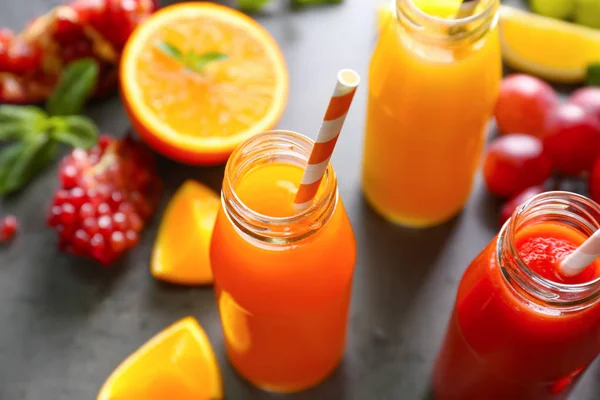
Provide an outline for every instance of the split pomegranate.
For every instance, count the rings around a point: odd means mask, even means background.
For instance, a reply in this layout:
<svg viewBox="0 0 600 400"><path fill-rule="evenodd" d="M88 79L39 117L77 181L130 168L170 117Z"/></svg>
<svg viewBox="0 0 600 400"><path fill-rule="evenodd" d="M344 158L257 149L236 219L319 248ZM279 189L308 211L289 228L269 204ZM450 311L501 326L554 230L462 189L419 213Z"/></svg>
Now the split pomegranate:
<svg viewBox="0 0 600 400"><path fill-rule="evenodd" d="M14 238L15 234L17 233L18 227L18 222L15 216L10 215L0 220L0 243L9 241Z"/></svg>
<svg viewBox="0 0 600 400"><path fill-rule="evenodd" d="M145 224L153 214L160 198L161 184L152 153L141 144L130 137L120 140L101 135L97 146L89 150L75 149L61 161L59 168L60 187L55 193L47 223L57 231L60 248L77 255L90 257L108 265L129 249L136 246L140 234Z"/></svg>
<svg viewBox="0 0 600 400"><path fill-rule="evenodd" d="M56 7L46 14L35 19L17 36L9 30L0 30L0 102L11 103L36 103L44 101L51 93L66 65L75 60L83 58L94 58L100 67L100 75L96 95L103 95L116 86L118 65L121 51L131 32L156 9L156 2L152 0L74 0L69 3Z"/></svg>

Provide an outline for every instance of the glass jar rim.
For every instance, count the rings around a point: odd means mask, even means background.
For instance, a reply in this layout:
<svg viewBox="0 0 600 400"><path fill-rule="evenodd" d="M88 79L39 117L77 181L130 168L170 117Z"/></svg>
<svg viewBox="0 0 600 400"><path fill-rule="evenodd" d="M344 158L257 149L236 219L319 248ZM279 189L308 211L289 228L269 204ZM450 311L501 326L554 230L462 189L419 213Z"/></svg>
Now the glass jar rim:
<svg viewBox="0 0 600 400"><path fill-rule="evenodd" d="M267 144L271 141L271 146L275 141L282 153L287 150L289 156L293 153L296 159L301 162L304 168L307 163L315 141L297 132L286 130L272 130L260 133L248 139L236 148L231 155L226 165L223 186L222 202L227 215L237 220L235 224L245 232L258 239L263 239L267 236L278 236L290 238L297 241L309 236L309 231L299 235L288 234L268 235L259 228L266 226L275 227L283 227L290 226L313 220L318 220L322 222L330 217L332 213L329 206L333 201L333 207L337 201L337 181L332 165L328 163L323 177L324 187L322 195L308 207L292 215L283 217L276 217L263 214L256 211L243 202L236 192L235 187L236 172L243 169L253 162L259 161L261 152L268 148ZM273 152L262 158L273 158ZM240 227L241 218L245 222L244 227ZM244 162L248 165L237 165ZM257 228L255 233L253 228Z"/></svg>
<svg viewBox="0 0 600 400"><path fill-rule="evenodd" d="M537 206L543 206L545 202L556 202L556 209L550 210L546 214L554 214L568 218L572 218L583 225L592 232L600 228L600 220L596 220L589 214L589 221L567 209L573 199L592 209L600 215L600 206L584 196L575 193L563 191L551 191L534 196L517 208L511 217L502 227L497 240L497 260L502 260L502 251L507 247L516 263L519 271L524 274L523 278L512 276L529 290L543 295L550 305L566 306L583 303L600 297L600 276L591 281L578 284L565 284L548 279L534 272L522 258L516 246L515 239L519 227L518 218ZM556 300L561 294L569 296L583 296L579 301L567 300ZM564 207L561 211L559 207Z"/></svg>
<svg viewBox="0 0 600 400"><path fill-rule="evenodd" d="M499 0L482 0L488 3L478 12L468 16L454 19L444 18L432 15L425 12L416 4L414 0L396 0L396 6L398 7L401 2L406 4L410 9L413 12L420 18L440 25L444 25L449 28L468 24L484 17L489 17L494 11L494 6Z"/></svg>

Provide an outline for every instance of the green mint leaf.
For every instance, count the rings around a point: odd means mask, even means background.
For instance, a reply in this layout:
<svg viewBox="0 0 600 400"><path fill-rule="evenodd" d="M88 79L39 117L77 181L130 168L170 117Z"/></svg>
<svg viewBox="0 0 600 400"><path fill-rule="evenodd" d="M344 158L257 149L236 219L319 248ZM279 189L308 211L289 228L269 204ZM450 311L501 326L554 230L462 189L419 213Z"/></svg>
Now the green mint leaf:
<svg viewBox="0 0 600 400"><path fill-rule="evenodd" d="M223 60L227 58L226 54L219 52L207 52L202 54L194 53L189 53L189 59L187 65L189 67L192 69L197 70L201 72L207 64L211 62Z"/></svg>
<svg viewBox="0 0 600 400"><path fill-rule="evenodd" d="M92 147L96 144L98 136L98 129L94 123L89 118L82 116L68 116L66 117L52 117L52 120L50 134L53 139L71 146L81 148L87 149Z"/></svg>
<svg viewBox="0 0 600 400"><path fill-rule="evenodd" d="M38 135L28 141L21 141L6 148L0 153L0 194L4 195L12 193L20 189L25 185L51 161L55 157L57 150L56 143L50 139L47 135Z"/></svg>
<svg viewBox="0 0 600 400"><path fill-rule="evenodd" d="M238 6L241 10L248 11L257 11L259 10L271 0L238 0L237 2Z"/></svg>
<svg viewBox="0 0 600 400"><path fill-rule="evenodd" d="M24 137L41 132L46 128L47 115L44 111L37 107L33 106L0 105L0 140L14 140L23 138Z"/></svg>
<svg viewBox="0 0 600 400"><path fill-rule="evenodd" d="M183 56L180 50L174 45L168 42L164 41L159 41L156 45L157 48L167 55L175 59L180 61L183 57Z"/></svg>
<svg viewBox="0 0 600 400"><path fill-rule="evenodd" d="M600 63L598 64L593 64L589 66L588 65L586 83L591 86L600 86Z"/></svg>
<svg viewBox="0 0 600 400"><path fill-rule="evenodd" d="M92 92L96 85L99 71L97 63L92 59L83 59L70 63L63 73L58 84L53 93L47 101L46 108L50 115L75 115L80 113L88 97Z"/></svg>

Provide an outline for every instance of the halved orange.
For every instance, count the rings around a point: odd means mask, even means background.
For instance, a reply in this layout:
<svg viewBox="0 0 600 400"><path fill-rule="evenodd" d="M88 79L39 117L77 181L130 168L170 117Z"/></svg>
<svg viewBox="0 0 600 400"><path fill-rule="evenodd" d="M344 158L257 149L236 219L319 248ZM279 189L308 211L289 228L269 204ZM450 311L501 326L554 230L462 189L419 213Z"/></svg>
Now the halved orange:
<svg viewBox="0 0 600 400"><path fill-rule="evenodd" d="M162 218L157 237L154 244L151 260L151 273L155 278L177 284L190 285L211 284L213 279L210 265L209 254L210 241L220 203L220 197L211 189L196 181L187 180L177 191L170 201Z"/></svg>
<svg viewBox="0 0 600 400"><path fill-rule="evenodd" d="M124 49L120 67L121 94L132 123L144 140L158 151L178 161L195 164L214 164L224 162L237 145L251 136L274 127L285 108L289 84L288 71L280 49L271 35L253 19L233 9L210 3L193 2L174 5L161 9L135 30ZM190 70L157 48L159 42L166 42L175 46L184 53L192 51L198 54L221 52L228 57L224 60L209 63L201 73Z"/></svg>
<svg viewBox="0 0 600 400"><path fill-rule="evenodd" d="M204 400L223 399L222 381L217 361L207 336L196 320L190 316L175 323L159 333L126 359L111 375L100 390L96 400L164 400L168 399L187 400Z"/></svg>

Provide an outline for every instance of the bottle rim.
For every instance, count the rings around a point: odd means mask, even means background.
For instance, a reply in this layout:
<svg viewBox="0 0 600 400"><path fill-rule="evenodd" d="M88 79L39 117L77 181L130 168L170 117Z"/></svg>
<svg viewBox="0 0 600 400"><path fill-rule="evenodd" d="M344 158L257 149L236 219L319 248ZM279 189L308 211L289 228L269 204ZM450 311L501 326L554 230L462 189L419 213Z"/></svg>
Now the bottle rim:
<svg viewBox="0 0 600 400"><path fill-rule="evenodd" d="M287 244L302 240L316 232L330 218L337 203L337 179L331 163L327 165L323 179L323 192L310 206L290 216L276 217L263 214L252 209L241 200L235 189L237 182L256 165L276 161L297 165L305 169L314 144L313 140L299 133L286 130L273 130L258 134L250 138L237 147L230 157L226 165L221 198L224 211L234 226L255 239L274 244L280 243Z"/></svg>
<svg viewBox="0 0 600 400"><path fill-rule="evenodd" d="M568 224L583 232L588 236L600 228L600 205L586 197L575 193L560 191L552 191L537 195L527 201L517 208L510 219L504 224L497 238L496 255L502 275L509 283L514 282L528 295L542 301L547 305L578 309L588 304L600 300L600 276L591 281L577 284L567 284L553 281L542 276L533 271L521 257L515 243L516 234L523 225L535 218L540 218L544 221L560 221Z"/></svg>

